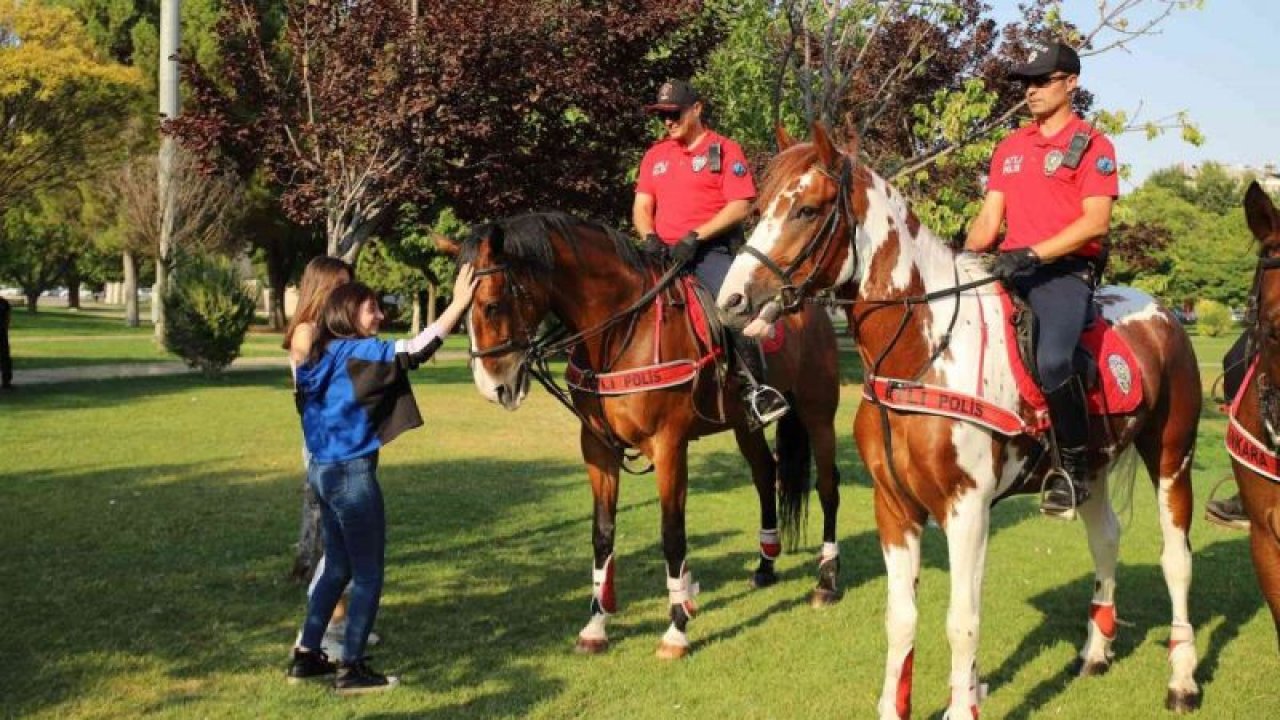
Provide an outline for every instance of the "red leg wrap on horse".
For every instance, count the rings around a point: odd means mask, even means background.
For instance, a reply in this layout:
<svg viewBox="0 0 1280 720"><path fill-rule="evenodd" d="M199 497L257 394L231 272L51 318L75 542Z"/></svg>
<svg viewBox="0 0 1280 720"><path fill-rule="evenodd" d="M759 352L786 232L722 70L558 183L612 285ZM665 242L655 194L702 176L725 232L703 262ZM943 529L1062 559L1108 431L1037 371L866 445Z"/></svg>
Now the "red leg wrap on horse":
<svg viewBox="0 0 1280 720"><path fill-rule="evenodd" d="M900 718L909 718L911 711L911 700L914 657L914 648L911 649L903 661L898 682L896 702L896 710Z"/></svg>
<svg viewBox="0 0 1280 720"><path fill-rule="evenodd" d="M1090 610L1090 619L1098 628L1104 637L1108 640L1114 640L1116 633L1116 616L1115 609L1113 604L1106 604L1092 603Z"/></svg>

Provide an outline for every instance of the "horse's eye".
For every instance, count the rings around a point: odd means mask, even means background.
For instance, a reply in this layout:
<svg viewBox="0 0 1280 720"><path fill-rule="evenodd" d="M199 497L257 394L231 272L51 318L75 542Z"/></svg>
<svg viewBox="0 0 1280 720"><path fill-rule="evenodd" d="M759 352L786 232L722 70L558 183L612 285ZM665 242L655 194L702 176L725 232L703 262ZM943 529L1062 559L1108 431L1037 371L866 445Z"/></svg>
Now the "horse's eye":
<svg viewBox="0 0 1280 720"><path fill-rule="evenodd" d="M817 207L809 205L805 205L797 209L796 214L796 218L800 220L810 221L814 219L818 216L819 211Z"/></svg>
<svg viewBox="0 0 1280 720"><path fill-rule="evenodd" d="M483 304L483 312L486 318L487 319L491 320L497 315L499 308L497 302L488 302Z"/></svg>

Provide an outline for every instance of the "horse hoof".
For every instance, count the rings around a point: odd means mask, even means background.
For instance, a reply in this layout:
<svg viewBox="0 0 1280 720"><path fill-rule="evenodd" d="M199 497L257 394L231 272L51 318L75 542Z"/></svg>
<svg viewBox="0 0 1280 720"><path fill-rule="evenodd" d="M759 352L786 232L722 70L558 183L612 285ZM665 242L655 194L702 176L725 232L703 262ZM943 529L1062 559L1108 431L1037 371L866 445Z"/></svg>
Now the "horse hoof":
<svg viewBox="0 0 1280 720"><path fill-rule="evenodd" d="M689 646L675 645L664 642L659 645L655 653L656 657L663 660L678 660L684 658L689 654Z"/></svg>
<svg viewBox="0 0 1280 720"><path fill-rule="evenodd" d="M1081 663L1078 673L1078 677L1095 677L1107 674L1111 666L1110 662L1102 661L1087 661Z"/></svg>
<svg viewBox="0 0 1280 720"><path fill-rule="evenodd" d="M750 586L755 589L762 589L776 584L778 580L778 576L774 573L770 572L766 573L757 571L752 576L750 580Z"/></svg>
<svg viewBox="0 0 1280 720"><path fill-rule="evenodd" d="M810 594L810 607L817 609L828 607L838 602L841 597L838 592L823 588L817 588Z"/></svg>
<svg viewBox="0 0 1280 720"><path fill-rule="evenodd" d="M586 638L580 636L577 640L575 647L575 652L579 654L590 655L602 654L608 649L609 643L608 638Z"/></svg>
<svg viewBox="0 0 1280 720"><path fill-rule="evenodd" d="M1199 708L1201 697L1199 691L1186 691L1170 688L1167 694L1165 704L1166 709L1179 714L1193 712Z"/></svg>

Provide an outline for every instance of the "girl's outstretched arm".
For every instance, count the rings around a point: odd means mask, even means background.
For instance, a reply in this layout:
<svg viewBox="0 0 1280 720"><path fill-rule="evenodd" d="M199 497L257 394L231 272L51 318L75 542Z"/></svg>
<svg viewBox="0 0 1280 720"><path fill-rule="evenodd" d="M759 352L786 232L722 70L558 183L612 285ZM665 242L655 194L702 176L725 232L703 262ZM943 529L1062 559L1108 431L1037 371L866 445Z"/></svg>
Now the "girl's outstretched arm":
<svg viewBox="0 0 1280 720"><path fill-rule="evenodd" d="M445 338L461 318L471 303L477 281L474 277L473 269L469 263L461 266L456 279L453 299L437 321L413 338L396 341L395 350L397 354L406 354L409 360L409 367L414 368L429 359L443 343Z"/></svg>

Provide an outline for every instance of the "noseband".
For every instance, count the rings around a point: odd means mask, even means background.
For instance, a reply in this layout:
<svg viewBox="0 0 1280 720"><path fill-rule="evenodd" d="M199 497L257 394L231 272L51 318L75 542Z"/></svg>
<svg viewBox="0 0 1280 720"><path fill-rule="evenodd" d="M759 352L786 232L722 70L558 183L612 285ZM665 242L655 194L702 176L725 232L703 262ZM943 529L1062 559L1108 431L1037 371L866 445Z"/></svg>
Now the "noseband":
<svg viewBox="0 0 1280 720"><path fill-rule="evenodd" d="M529 331L520 312L521 302L528 294L516 280L514 275L507 265L496 265L492 267L474 270L474 277L478 278L501 273L506 281L503 297L510 295L513 299L514 314L518 320L521 337L512 336L490 348L469 350L470 359L479 359L519 352L527 352L534 344L532 335Z"/></svg>
<svg viewBox="0 0 1280 720"><path fill-rule="evenodd" d="M815 168L821 173L837 183L836 202L826 217L818 232L814 234L798 255L784 270L766 254L754 248L749 244L743 246L742 250L753 256L780 279L782 284L775 299L784 312L794 312L799 308L815 278L815 273L811 272L799 286L794 284L793 276L802 264L812 256L816 256L815 262L820 265L827 256L837 238L841 221L852 230L857 228L856 218L850 205L849 197L852 191L854 163L852 158L843 154L838 176L824 168Z"/></svg>

